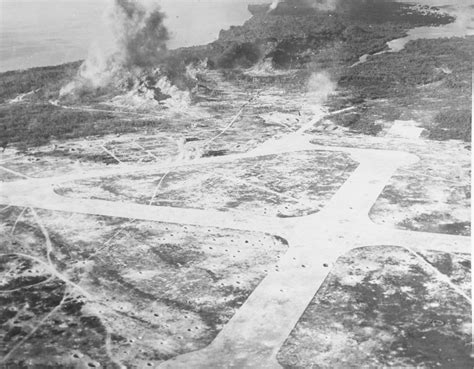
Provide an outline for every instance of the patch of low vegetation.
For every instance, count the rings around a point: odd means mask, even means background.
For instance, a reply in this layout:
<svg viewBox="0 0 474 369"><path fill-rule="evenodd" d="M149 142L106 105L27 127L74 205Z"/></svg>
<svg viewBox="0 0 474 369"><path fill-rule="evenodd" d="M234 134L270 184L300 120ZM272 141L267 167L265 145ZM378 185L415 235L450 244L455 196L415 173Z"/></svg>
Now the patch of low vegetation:
<svg viewBox="0 0 474 369"><path fill-rule="evenodd" d="M0 103L4 103L9 100L14 98L19 95L28 93L33 91L37 92L32 96L36 99L46 100L50 98L56 98L60 88L72 79L81 63L81 61L57 66L42 67L25 70L11 71L0 74Z"/></svg>
<svg viewBox="0 0 474 369"><path fill-rule="evenodd" d="M366 133L371 130L378 121L392 121L396 119L413 119L420 122L428 131L428 138L439 140L452 139L471 140L471 82L472 78L471 65L474 36L463 38L435 39L421 39L408 43L405 49L397 53L387 53L371 57L368 61L352 68L347 68L342 74L339 81L339 87L344 93L331 101L332 108L338 109L356 104L359 119L355 120L353 116L347 115L336 119L336 123Z"/></svg>
<svg viewBox="0 0 474 369"><path fill-rule="evenodd" d="M17 144L21 147L37 146L48 143L51 139L70 139L74 138L131 132L148 127L153 127L160 124L157 120L138 119L132 120L119 118L113 113L69 110L49 104L34 103L36 104L19 104L0 106L0 128L1 146L5 147L9 144Z"/></svg>
<svg viewBox="0 0 474 369"><path fill-rule="evenodd" d="M438 12L433 12L431 8L415 9L408 5L402 3L350 1L341 3L336 10L329 12L307 8L288 0L280 4L275 11L268 13L266 11L258 12L242 26L234 27L220 33L219 39L211 45L213 50L209 59L214 59L213 54L221 53L231 45L245 45L250 43L259 48L261 58L271 58L275 68L303 68L309 63L321 63L330 56L330 62L325 65L353 63L362 55L375 53L384 49L387 41L404 36L406 30L418 26L446 24L454 20L451 16Z"/></svg>
<svg viewBox="0 0 474 369"><path fill-rule="evenodd" d="M457 139L467 141L471 141L472 133L472 117L471 110L465 109L451 109L438 113L435 117L435 126L430 131L429 137L436 140Z"/></svg>
<svg viewBox="0 0 474 369"><path fill-rule="evenodd" d="M339 259L334 268L278 353L277 359L283 368L304 368L327 367L337 368L364 367L387 367L410 368L420 367L465 368L474 366L470 347L471 335L470 330L471 312L471 305L450 287L437 278L431 269L419 263L417 258L402 248L383 246L355 249ZM437 252L423 252L420 256L436 267L444 266L443 275L448 275L452 283L462 288L470 286L470 271L457 255Z"/></svg>
<svg viewBox="0 0 474 369"><path fill-rule="evenodd" d="M372 57L368 61L346 71L340 80L340 85L356 89L359 94L367 98L382 98L407 95L408 89L440 81L446 82L448 88L454 88L463 94L470 85L469 78L466 78L471 69L472 49L474 38L466 38L436 39L432 40L422 39L409 42L403 51L395 53L388 53Z"/></svg>
<svg viewBox="0 0 474 369"><path fill-rule="evenodd" d="M363 109L359 109L359 111L336 115L332 120L336 124L343 127L348 128L353 131L360 132L364 134L371 135L376 135L382 130L382 126L373 121L367 122L360 119L363 115Z"/></svg>

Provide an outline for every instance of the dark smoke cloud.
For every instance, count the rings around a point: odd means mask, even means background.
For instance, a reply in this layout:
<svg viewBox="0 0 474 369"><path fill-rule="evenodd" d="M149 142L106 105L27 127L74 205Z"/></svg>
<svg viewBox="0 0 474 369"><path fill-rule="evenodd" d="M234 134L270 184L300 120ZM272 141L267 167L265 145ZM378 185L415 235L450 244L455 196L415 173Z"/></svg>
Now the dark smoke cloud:
<svg viewBox="0 0 474 369"><path fill-rule="evenodd" d="M112 85L117 86L121 85L125 79L140 73L144 69L154 67L166 53L169 34L163 23L165 16L160 10L156 0L113 0L113 5L108 14L108 19L114 33L113 48L106 52L104 47L97 46L91 49L88 57L81 66L75 79L61 90L61 96L67 95L74 92L91 90Z"/></svg>
<svg viewBox="0 0 474 369"><path fill-rule="evenodd" d="M115 0L115 11L114 18L117 30L120 51L123 55L122 61L125 66L149 67L156 63L166 49L166 44L169 39L169 33L163 23L165 16L156 5L152 9L148 9L145 5L133 0Z"/></svg>

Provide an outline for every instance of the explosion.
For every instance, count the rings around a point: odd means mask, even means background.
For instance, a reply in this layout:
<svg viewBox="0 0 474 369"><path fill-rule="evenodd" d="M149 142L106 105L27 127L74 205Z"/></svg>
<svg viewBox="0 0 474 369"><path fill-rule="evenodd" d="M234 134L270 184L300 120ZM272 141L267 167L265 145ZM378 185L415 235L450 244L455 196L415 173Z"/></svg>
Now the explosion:
<svg viewBox="0 0 474 369"><path fill-rule="evenodd" d="M110 87L121 88L137 78L145 69L153 67L165 54L167 49L166 44L169 38L169 34L163 23L165 16L160 10L156 2L141 0L113 0L112 6L108 12L108 18L114 35L113 46L110 51L104 51L105 48L98 45L92 47L87 58L81 66L74 80L60 90L60 98L72 93L96 90L100 88Z"/></svg>
<svg viewBox="0 0 474 369"><path fill-rule="evenodd" d="M280 2L282 1L280 0L274 0L272 4L271 3L269 11L275 10Z"/></svg>
<svg viewBox="0 0 474 369"><path fill-rule="evenodd" d="M325 71L320 72L313 72L308 80L307 85L307 96L309 96L314 103L320 104L324 103L328 98L331 95L335 93L337 87L337 83L333 81L329 73Z"/></svg>

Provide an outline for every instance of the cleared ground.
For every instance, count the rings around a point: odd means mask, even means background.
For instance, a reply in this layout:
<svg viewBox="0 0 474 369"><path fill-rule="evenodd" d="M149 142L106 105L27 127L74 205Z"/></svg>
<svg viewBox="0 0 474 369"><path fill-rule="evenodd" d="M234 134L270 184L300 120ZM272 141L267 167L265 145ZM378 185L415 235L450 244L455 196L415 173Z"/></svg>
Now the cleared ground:
<svg viewBox="0 0 474 369"><path fill-rule="evenodd" d="M313 152L309 151L239 160L229 163L178 168L172 171L153 174L136 174L132 176L103 177L85 181L77 181L73 184L66 183L56 189L56 193L67 197L99 199L146 204L150 203L150 195L164 176L160 186L160 196L153 204L158 205L186 208L226 210L234 209L262 215L285 217L300 216L316 212L321 209L348 177L357 165L344 154L329 152Z"/></svg>

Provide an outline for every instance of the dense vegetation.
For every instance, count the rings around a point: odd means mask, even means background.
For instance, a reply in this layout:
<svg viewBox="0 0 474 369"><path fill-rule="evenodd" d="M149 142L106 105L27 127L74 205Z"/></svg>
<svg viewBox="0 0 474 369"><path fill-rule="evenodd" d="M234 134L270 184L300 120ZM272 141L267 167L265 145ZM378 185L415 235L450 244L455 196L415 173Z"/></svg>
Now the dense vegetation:
<svg viewBox="0 0 474 369"><path fill-rule="evenodd" d="M37 90L34 95L37 99L46 100L50 98L57 98L58 92L61 87L73 78L81 62L76 62L57 66L34 68L26 70L11 71L0 74L0 103L4 103L8 100L13 98L20 94L22 94Z"/></svg>
<svg viewBox="0 0 474 369"><path fill-rule="evenodd" d="M376 119L394 120L401 117L408 106L418 101L419 107L430 111L430 119L423 121L433 139L456 138L470 140L470 117L471 69L473 38L442 40L421 40L408 44L403 52L373 56L365 63L349 68L362 54L373 54L386 48L386 42L402 36L411 27L429 24L442 24L452 21L451 17L430 13L422 15L416 12L407 13L405 6L394 4L391 13L377 7L362 11L356 7L332 13L305 12L301 14L256 15L243 25L220 33L219 40L208 45L181 49L170 52L157 62L162 70L177 87L190 90L193 84L186 77L185 68L190 63L208 59L208 68L222 68L229 79L246 79L239 70L251 66L266 58L272 61L275 68L297 68L302 72L297 75L304 80L306 72L323 69L329 71L339 82L339 95L330 102L334 108L356 105L358 111L336 117L336 123L364 133L375 134L381 131ZM80 62L59 66L10 72L0 74L0 135L3 147L10 143L32 146L46 143L53 138L68 138L128 132L159 123L141 119L133 120L109 113L65 109L49 104L49 100L57 99L60 88L74 77ZM23 103L8 104L8 100L34 90ZM290 88L301 88L303 84L298 79L286 82ZM390 98L391 105L383 107L373 101ZM81 104L94 102L99 93L81 100ZM436 88L425 89L421 87L437 84ZM437 98L436 104L428 102ZM268 83L262 79L259 83Z"/></svg>
<svg viewBox="0 0 474 369"><path fill-rule="evenodd" d="M352 68L345 69L340 78L339 85L352 98L345 102L339 98L333 101L334 109L354 104L354 99L359 100L357 116L350 114L338 118L338 123L366 133L377 133L381 127L377 127L376 120L414 119L422 122L432 139L456 139L471 140L471 131L472 61L474 47L474 37L435 39L422 39L410 42L405 49L397 53L388 53L372 57L367 62ZM373 102L379 99L390 99L390 104L382 106ZM418 115L417 111L423 111L424 115Z"/></svg>
<svg viewBox="0 0 474 369"><path fill-rule="evenodd" d="M438 140L453 139L459 139L470 142L472 133L472 110L465 108L455 108L455 107L440 112L436 115L434 120L435 124L430 130L430 138Z"/></svg>
<svg viewBox="0 0 474 369"><path fill-rule="evenodd" d="M159 120L141 119L126 119L112 113L74 110L65 109L53 105L42 103L26 103L0 107L0 148L4 148L10 143L18 143L20 148L24 148L46 144L52 139L67 139L100 135L125 133L161 124Z"/></svg>
<svg viewBox="0 0 474 369"><path fill-rule="evenodd" d="M331 63L354 63L362 54L372 54L385 49L387 41L404 36L406 30L417 26L445 24L454 21L452 17L435 12L422 12L412 9L401 3L380 2L368 3L354 0L340 3L342 8L331 12L322 12L303 8L301 12L295 11L294 7L285 7L283 2L273 13L257 14L242 26L232 27L226 31L221 31L219 40L211 45L212 49L211 57L220 68L229 66L219 62L220 55L233 53L235 58L250 61L245 59L248 51L254 55L256 49L241 48L237 46L251 44L260 51L260 58L271 57L275 68L303 67L314 60L314 56L322 49L336 49L331 59Z"/></svg>

